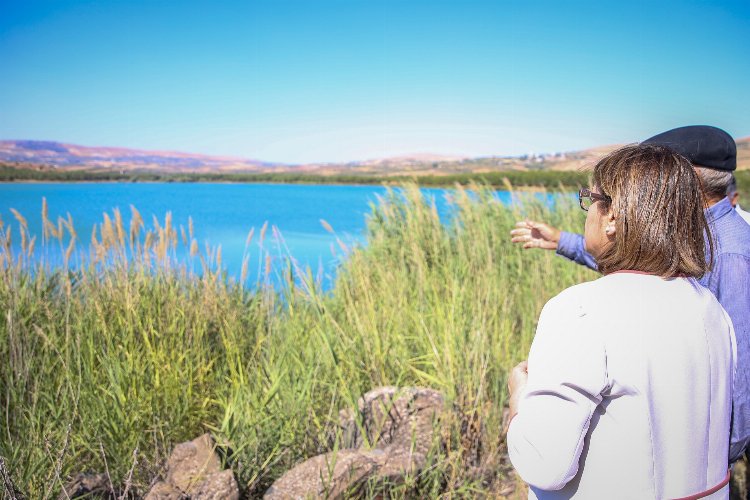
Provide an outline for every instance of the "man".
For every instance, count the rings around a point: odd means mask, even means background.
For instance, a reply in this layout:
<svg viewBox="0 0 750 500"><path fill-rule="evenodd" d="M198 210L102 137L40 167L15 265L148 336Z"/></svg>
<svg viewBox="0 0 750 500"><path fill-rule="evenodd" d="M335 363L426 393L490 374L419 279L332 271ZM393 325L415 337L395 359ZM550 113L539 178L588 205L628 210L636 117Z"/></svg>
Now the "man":
<svg viewBox="0 0 750 500"><path fill-rule="evenodd" d="M732 428L730 448L730 463L741 457L750 444L750 227L734 209L728 197L734 178L732 173L736 168L736 144L730 135L718 128L706 126L689 126L670 130L646 140L643 144L658 144L668 146L691 161L700 180L707 208L706 215L715 242L713 267L701 280L701 284L710 289L727 312L733 322L737 344L737 366L734 385ZM554 250L560 255L592 269L597 270L595 259L585 251L583 237L577 234L567 233L540 222L526 221L515 224L517 228L511 231L512 243L523 243L523 248L538 248Z"/></svg>

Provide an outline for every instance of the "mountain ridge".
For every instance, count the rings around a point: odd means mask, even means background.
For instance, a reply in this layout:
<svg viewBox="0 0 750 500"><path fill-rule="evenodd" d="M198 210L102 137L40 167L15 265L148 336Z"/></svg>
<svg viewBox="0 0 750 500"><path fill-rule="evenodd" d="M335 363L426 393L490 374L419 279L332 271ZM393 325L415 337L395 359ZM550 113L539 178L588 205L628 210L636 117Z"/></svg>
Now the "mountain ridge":
<svg viewBox="0 0 750 500"><path fill-rule="evenodd" d="M508 170L552 170L563 171L587 169L601 156L621 145L604 145L581 150L537 155L470 157L455 155L440 155L429 153L418 153L343 163L327 163L289 164L230 156L197 154L176 151L146 150L118 147L97 147L42 140L0 140L0 162L19 168L101 171L178 173L283 173L296 172L329 175L345 173L385 175L446 175L460 173L479 173ZM738 170L750 169L750 137L736 139L738 150Z"/></svg>

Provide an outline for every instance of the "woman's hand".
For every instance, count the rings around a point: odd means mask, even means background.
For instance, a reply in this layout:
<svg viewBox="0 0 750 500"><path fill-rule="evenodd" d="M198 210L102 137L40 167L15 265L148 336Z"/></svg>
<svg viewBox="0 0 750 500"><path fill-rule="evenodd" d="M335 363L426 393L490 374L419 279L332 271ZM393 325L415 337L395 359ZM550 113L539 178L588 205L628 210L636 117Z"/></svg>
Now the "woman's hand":
<svg viewBox="0 0 750 500"><path fill-rule="evenodd" d="M511 421L518 412L518 404L522 393L528 379L528 366L527 361L522 361L512 369L508 379L509 401L509 413L507 421L507 427L509 427ZM507 428L505 430L507 433Z"/></svg>

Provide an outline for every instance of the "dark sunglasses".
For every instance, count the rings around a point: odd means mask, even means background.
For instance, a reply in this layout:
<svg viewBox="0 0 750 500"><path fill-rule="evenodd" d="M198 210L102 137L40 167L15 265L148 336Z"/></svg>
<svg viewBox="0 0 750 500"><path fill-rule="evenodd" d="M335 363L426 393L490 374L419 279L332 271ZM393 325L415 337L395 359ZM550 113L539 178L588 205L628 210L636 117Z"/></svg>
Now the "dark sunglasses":
<svg viewBox="0 0 750 500"><path fill-rule="evenodd" d="M588 211L591 206L597 201L610 201L610 198L608 196L591 192L591 189L584 188L579 190L578 194L579 204L584 211Z"/></svg>

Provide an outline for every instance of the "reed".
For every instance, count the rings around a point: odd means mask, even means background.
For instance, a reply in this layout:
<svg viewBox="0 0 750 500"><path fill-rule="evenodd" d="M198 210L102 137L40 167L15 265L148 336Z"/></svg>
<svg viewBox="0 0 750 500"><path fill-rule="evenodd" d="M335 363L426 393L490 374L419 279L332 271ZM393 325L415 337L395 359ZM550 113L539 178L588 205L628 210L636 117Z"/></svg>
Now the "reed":
<svg viewBox="0 0 750 500"><path fill-rule="evenodd" d="M501 423L507 370L526 355L542 305L562 289L595 276L547 252L525 252L510 244L508 234L515 221L525 217L539 218L570 230L582 226L583 216L571 200L560 197L551 207L529 194L511 209L501 204L487 187L457 188L452 194L455 213L450 221L440 221L435 205L413 185L404 185L372 206L363 247L339 240L346 257L330 290L324 292L310 270L297 268L291 258L277 265L271 258L266 225L248 234L247 245L262 249L257 262L243 261L243 280L255 270L255 285L249 288L227 277L220 267L220 249L198 246L191 227L176 226L170 215L147 226L133 207L129 223L117 212L105 216L84 245L69 217L48 221L46 203L42 211L44 234L36 248L21 213L0 228L0 360L0 454L17 489L32 498L56 497L63 482L74 472L108 470L115 485L131 477L132 492L144 493L174 444L209 430L217 437L246 497L258 497L280 474L305 458L336 448L338 413L371 388L385 385L434 387L446 394L456 419L423 473L389 492L393 496L474 495L491 489L502 473L497 461L502 451ZM62 261L45 258L47 248L61 251ZM273 273L282 277L282 287L269 287ZM369 485L367 493L376 496L383 486Z"/></svg>

